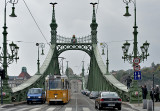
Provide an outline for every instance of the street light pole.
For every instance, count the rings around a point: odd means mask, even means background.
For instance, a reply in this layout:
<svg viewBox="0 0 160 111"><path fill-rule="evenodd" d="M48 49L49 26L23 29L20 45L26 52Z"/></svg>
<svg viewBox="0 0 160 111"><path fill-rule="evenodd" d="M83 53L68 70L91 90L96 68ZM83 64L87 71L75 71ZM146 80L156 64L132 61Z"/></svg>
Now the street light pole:
<svg viewBox="0 0 160 111"><path fill-rule="evenodd" d="M11 13L10 17L17 17L14 12L15 9L14 4L17 4L18 2L18 0L14 0L14 1L11 0L7 2L6 0L5 1L4 16L4 24L3 29L4 29L2 33L3 35L3 52L1 53L4 53L0 55L0 58L4 59L3 60L2 64L5 71L5 77L3 81L3 87L1 87L5 93L5 94L4 98L2 94L1 96L2 96L1 100L4 102L1 102L7 104L11 103L11 89L8 84L8 80L9 78L7 74L7 70L8 64L11 64L11 61L12 63L15 58L16 62L18 58L19 60L19 57L17 57L18 53L18 51L19 47L15 44L12 41L12 44L10 44L11 49L12 53L11 56L9 53L8 55L7 48L7 33L8 35L7 29L8 27L6 25L6 9L7 3L9 3L13 4L12 11L12 15Z"/></svg>
<svg viewBox="0 0 160 111"><path fill-rule="evenodd" d="M108 52L108 44L107 46L107 58L106 63L107 69L106 70L107 72L105 73L109 74L109 67L108 69L109 65Z"/></svg>
<svg viewBox="0 0 160 111"><path fill-rule="evenodd" d="M106 61L106 74L109 74L109 65L108 52L108 44L104 42L102 43L100 43L100 44L102 48L102 55L105 55L104 50L104 48L107 48L107 53L106 56L107 54Z"/></svg>
<svg viewBox="0 0 160 111"><path fill-rule="evenodd" d="M66 61L67 63L67 65L66 74L69 79L69 75L68 72L69 74L68 67L68 62L70 61Z"/></svg>
<svg viewBox="0 0 160 111"><path fill-rule="evenodd" d="M40 68L39 70L40 63L39 56L39 45L38 48L38 58L37 62L38 70L38 74L40 74L40 70L39 72Z"/></svg>
<svg viewBox="0 0 160 111"><path fill-rule="evenodd" d="M43 49L45 46L45 44L43 43L36 43L36 45L38 48L38 54L37 67L37 71L38 69L37 74L40 74L40 66L39 53L39 47L43 48L42 49L42 51L41 55L44 55Z"/></svg>
<svg viewBox="0 0 160 111"><path fill-rule="evenodd" d="M61 57L57 57L60 58L61 58L62 62L62 76L64 72L63 69L63 60L67 58Z"/></svg>
<svg viewBox="0 0 160 111"><path fill-rule="evenodd" d="M139 54L138 51L137 43L138 45L137 38L138 33L137 29L138 27L136 23L136 0L132 1L134 0L123 0L124 4L125 2L127 6L126 7L126 13L123 15L127 17L132 15L130 13L129 15L128 8L129 8L128 5L130 2L133 2L134 6L134 24L133 29L134 27L133 36L134 34L133 51L133 56L132 54L128 54L128 50L130 45L131 44L126 41L127 42L123 44L122 48L124 56L121 58L125 60L123 61L127 60L129 61L129 64L130 62L133 66L134 68L137 64L138 67L137 63L132 62L134 61L132 60L137 59L139 60L139 63L138 64L143 61L145 61L143 60L148 58L146 57L150 55L148 54L147 50L148 52L149 43L147 43L147 41L143 44L144 45L140 47L142 52L143 53L141 55L137 55ZM134 80L134 76L132 76L132 80L133 80L131 88L129 90L130 96L131 94L130 101L132 103L137 103L139 101L138 97L137 97L134 95L132 95L136 93L134 92L139 92L141 93L137 95L142 95L141 92L141 90L139 86L138 88L138 84L137 80ZM137 70L134 69L135 72L135 74Z"/></svg>

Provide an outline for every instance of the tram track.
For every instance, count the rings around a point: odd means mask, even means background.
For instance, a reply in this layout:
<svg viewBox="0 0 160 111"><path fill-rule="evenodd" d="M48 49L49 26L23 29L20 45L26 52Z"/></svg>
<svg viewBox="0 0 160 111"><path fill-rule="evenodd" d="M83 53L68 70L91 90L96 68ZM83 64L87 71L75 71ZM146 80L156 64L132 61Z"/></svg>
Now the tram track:
<svg viewBox="0 0 160 111"><path fill-rule="evenodd" d="M81 95L84 99L89 105L92 111L98 111L94 108L94 104L89 103L92 102L94 103L95 102L91 100L87 100L90 98L85 98L84 95L78 94Z"/></svg>

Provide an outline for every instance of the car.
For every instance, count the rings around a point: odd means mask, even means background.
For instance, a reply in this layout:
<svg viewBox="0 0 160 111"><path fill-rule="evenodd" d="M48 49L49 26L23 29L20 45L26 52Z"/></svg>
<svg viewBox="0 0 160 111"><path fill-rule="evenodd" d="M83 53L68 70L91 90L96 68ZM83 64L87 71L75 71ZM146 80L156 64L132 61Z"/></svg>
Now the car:
<svg viewBox="0 0 160 111"><path fill-rule="evenodd" d="M44 92L43 88L33 88L29 89L29 90L27 94L27 104L31 104L30 103L32 104L34 102L38 102L45 103L46 98L45 97L45 90Z"/></svg>
<svg viewBox="0 0 160 111"><path fill-rule="evenodd" d="M81 90L81 92L84 96L85 91L83 90Z"/></svg>
<svg viewBox="0 0 160 111"><path fill-rule="evenodd" d="M89 89L85 89L84 91L83 89L83 95L86 95L86 93L88 90Z"/></svg>
<svg viewBox="0 0 160 111"><path fill-rule="evenodd" d="M97 91L91 91L90 95L89 96L90 99L94 99L98 98L99 92Z"/></svg>
<svg viewBox="0 0 160 111"><path fill-rule="evenodd" d="M90 91L86 91L86 94L84 95L89 96L90 95Z"/></svg>
<svg viewBox="0 0 160 111"><path fill-rule="evenodd" d="M98 108L100 110L103 108L118 108L118 110L121 110L122 99L120 98L116 92L112 92L104 91L105 92L101 92L98 97L95 101L95 108Z"/></svg>

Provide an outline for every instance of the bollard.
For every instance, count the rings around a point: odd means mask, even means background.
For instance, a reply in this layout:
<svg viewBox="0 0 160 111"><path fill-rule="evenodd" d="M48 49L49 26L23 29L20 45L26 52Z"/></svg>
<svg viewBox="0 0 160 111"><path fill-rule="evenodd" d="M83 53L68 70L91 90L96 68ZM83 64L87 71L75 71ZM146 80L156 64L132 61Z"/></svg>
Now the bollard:
<svg viewBox="0 0 160 111"><path fill-rule="evenodd" d="M147 100L145 99L143 99L143 109L147 109Z"/></svg>
<svg viewBox="0 0 160 111"><path fill-rule="evenodd" d="M152 104L153 104L152 100L149 100L148 103L148 109L147 107L148 110L146 111L152 111Z"/></svg>

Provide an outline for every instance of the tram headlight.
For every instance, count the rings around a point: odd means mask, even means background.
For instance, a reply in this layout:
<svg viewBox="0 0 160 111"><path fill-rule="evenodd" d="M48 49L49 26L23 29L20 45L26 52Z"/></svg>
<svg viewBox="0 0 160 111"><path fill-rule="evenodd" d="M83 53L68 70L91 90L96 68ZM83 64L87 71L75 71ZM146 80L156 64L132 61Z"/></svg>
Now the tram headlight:
<svg viewBox="0 0 160 111"><path fill-rule="evenodd" d="M38 96L38 98L43 98L40 96Z"/></svg>
<svg viewBox="0 0 160 111"><path fill-rule="evenodd" d="M27 96L27 98L30 98L30 96Z"/></svg>
<svg viewBox="0 0 160 111"><path fill-rule="evenodd" d="M55 98L57 98L57 95L55 95Z"/></svg>

